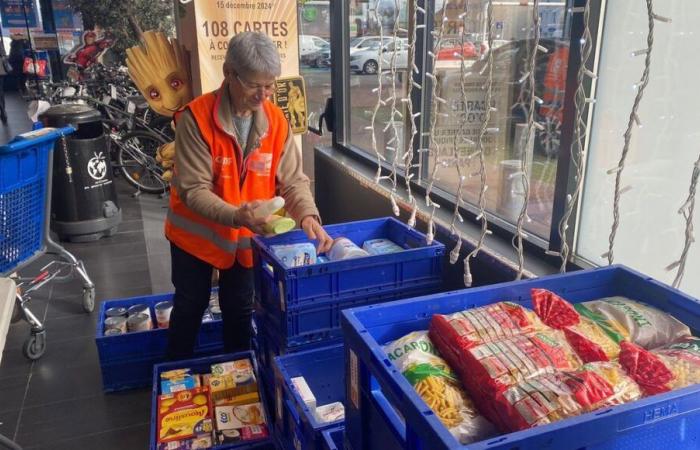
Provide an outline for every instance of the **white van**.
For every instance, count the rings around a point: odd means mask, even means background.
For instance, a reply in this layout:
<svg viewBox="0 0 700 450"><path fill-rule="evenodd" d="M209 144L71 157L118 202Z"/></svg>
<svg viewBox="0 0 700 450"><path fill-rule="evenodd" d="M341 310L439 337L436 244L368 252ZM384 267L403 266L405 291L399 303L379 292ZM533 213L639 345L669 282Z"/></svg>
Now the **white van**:
<svg viewBox="0 0 700 450"><path fill-rule="evenodd" d="M328 45L329 42L319 37L310 35L299 35L299 52L301 57L307 56L311 54L319 51L324 45Z"/></svg>

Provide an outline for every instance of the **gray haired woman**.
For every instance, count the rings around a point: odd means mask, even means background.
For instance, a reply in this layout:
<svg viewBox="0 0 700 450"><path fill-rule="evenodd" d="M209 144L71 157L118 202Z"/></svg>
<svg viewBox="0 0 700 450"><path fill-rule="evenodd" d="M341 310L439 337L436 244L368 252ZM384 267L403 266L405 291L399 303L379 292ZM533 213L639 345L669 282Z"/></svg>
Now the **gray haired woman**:
<svg viewBox="0 0 700 450"><path fill-rule="evenodd" d="M269 100L275 89L275 78L281 74L281 63L276 44L265 34L245 31L230 40L223 68L224 80L220 88L197 98L176 114L175 166L165 233L171 244L172 281L175 287L174 306L171 314L168 347L169 359L187 358L192 355L203 313L209 304L212 271L219 268L219 305L222 313L224 350L229 353L250 348L253 301L253 259L250 239L256 234L264 234L265 226L272 218L262 203L276 196L284 197L286 211L301 227L309 238L318 242L318 252L326 252L333 242L320 225L320 218L309 187L309 179L302 171L301 155L283 111Z"/></svg>

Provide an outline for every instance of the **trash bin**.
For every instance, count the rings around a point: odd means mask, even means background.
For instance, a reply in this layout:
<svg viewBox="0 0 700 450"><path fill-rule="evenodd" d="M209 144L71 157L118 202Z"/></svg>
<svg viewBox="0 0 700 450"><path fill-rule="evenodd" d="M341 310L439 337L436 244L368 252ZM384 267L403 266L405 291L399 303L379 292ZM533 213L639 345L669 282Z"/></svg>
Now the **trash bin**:
<svg viewBox="0 0 700 450"><path fill-rule="evenodd" d="M80 104L64 104L53 106L39 117L45 126L55 127L72 126L77 129L75 133L57 141L54 153L51 229L63 240L74 242L89 242L114 234L121 220L121 211L119 207L106 140L103 129L101 113L88 105Z"/></svg>

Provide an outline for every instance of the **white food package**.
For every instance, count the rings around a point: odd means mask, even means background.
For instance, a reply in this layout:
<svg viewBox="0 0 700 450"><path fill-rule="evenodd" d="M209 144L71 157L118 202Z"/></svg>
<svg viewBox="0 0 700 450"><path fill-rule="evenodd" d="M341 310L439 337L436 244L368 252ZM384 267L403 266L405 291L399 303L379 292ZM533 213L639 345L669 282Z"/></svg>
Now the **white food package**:
<svg viewBox="0 0 700 450"><path fill-rule="evenodd" d="M599 299L594 301L584 302L583 306L594 313L601 315L621 329L627 332L626 338L638 345L647 349L652 349L672 343L691 334L689 327L679 321L669 314L650 306L624 297L617 296Z"/></svg>
<svg viewBox="0 0 700 450"><path fill-rule="evenodd" d="M497 434L496 428L484 417L478 413L464 391L457 376L439 355L437 350L429 338L427 330L414 332L387 344L383 347L390 359L408 380L415 389L428 376L438 380L445 388L443 398L449 402L458 412L458 417L450 419L455 425L448 428L451 434L462 444L467 444L489 438ZM423 399L436 414L439 419L445 424L440 412L430 404L430 400L421 395Z"/></svg>
<svg viewBox="0 0 700 450"><path fill-rule="evenodd" d="M307 407L312 411L316 411L316 399L313 393L307 383L304 377L295 377L290 380L298 393Z"/></svg>
<svg viewBox="0 0 700 450"><path fill-rule="evenodd" d="M316 420L323 423L330 422L334 422L339 420L343 420L345 415L344 406L342 402L334 402L326 405L318 406L315 411Z"/></svg>

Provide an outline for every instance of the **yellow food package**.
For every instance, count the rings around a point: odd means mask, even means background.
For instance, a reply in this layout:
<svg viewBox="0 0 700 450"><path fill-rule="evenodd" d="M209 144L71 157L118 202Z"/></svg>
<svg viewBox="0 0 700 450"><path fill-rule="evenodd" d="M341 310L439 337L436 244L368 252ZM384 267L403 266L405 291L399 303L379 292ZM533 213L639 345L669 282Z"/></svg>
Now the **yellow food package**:
<svg viewBox="0 0 700 450"><path fill-rule="evenodd" d="M205 387L180 391L170 394L161 395L158 400L158 442L167 442L191 438L200 434L212 432L212 409L209 394L209 388Z"/></svg>

